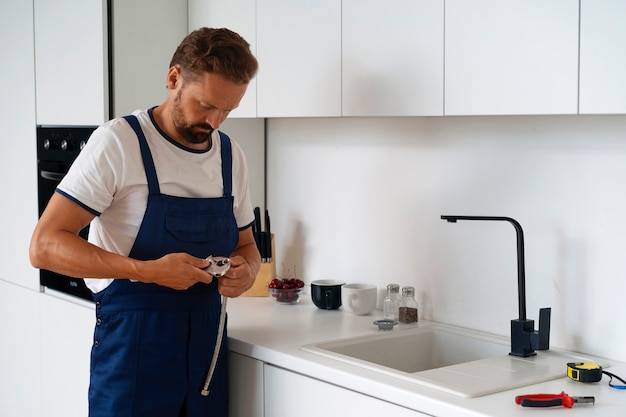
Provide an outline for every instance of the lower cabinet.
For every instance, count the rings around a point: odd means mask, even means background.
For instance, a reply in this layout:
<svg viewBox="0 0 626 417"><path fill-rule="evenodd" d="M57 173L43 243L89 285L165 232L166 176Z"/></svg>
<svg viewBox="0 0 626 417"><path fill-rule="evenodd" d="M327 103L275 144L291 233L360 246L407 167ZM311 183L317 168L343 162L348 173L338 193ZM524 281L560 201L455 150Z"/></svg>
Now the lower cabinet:
<svg viewBox="0 0 626 417"><path fill-rule="evenodd" d="M342 417L355 415L368 416L380 414L396 417L413 417L424 416L424 414L411 410L365 395L271 365L237 353L229 352L229 365L230 417L307 417Z"/></svg>
<svg viewBox="0 0 626 417"><path fill-rule="evenodd" d="M94 318L93 308L0 280L0 332L2 339L0 346L0 416L39 417L83 417L88 414L87 393L89 382L89 364Z"/></svg>
<svg viewBox="0 0 626 417"><path fill-rule="evenodd" d="M424 414L411 410L321 381L279 368L265 363L264 370L265 416L272 417L321 417L369 416L382 415L397 417L409 417L424 416Z"/></svg>
<svg viewBox="0 0 626 417"><path fill-rule="evenodd" d="M93 338L95 315L93 307L84 305L46 294L40 294L41 300L41 365L42 403L45 417L85 417L88 413L88 397L90 354Z"/></svg>
<svg viewBox="0 0 626 417"><path fill-rule="evenodd" d="M229 417L264 417L263 382L263 362L257 360L240 354L228 351L229 377Z"/></svg>
<svg viewBox="0 0 626 417"><path fill-rule="evenodd" d="M0 279L0 333L2 340L0 344L0 416L38 417L44 415L41 398L41 376L40 293L31 290Z"/></svg>

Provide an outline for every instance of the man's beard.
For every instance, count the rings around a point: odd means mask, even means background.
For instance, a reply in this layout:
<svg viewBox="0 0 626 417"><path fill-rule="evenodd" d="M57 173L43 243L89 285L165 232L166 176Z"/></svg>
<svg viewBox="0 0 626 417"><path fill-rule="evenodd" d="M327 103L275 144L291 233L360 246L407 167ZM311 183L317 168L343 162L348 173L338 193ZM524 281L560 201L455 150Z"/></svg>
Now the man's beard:
<svg viewBox="0 0 626 417"><path fill-rule="evenodd" d="M192 144L201 144L210 141L210 137L214 130L210 124L204 123L189 125L185 121L181 104L181 97L182 89L178 91L178 92L174 100L173 105L172 117L176 129L178 133L183 139Z"/></svg>

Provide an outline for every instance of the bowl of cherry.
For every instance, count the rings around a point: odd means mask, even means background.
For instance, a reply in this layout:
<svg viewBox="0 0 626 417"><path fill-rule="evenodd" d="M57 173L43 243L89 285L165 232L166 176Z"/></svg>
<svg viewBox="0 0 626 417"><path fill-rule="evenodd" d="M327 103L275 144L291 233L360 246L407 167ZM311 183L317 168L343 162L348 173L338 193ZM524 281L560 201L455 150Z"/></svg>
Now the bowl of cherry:
<svg viewBox="0 0 626 417"><path fill-rule="evenodd" d="M270 283L268 287L269 294L273 297L278 304L294 304L298 302L300 295L304 289L304 281L294 278L275 278Z"/></svg>

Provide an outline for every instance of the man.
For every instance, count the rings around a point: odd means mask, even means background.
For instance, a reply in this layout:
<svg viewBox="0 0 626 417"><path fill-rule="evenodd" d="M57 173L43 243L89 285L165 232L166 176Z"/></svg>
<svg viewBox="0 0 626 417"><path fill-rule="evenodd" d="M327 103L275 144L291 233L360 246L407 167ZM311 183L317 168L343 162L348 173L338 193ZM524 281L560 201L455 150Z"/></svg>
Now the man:
<svg viewBox="0 0 626 417"><path fill-rule="evenodd" d="M51 199L34 231L30 248L30 260L34 266L85 279L96 300L96 323L92 350L89 407L90 417L159 416L227 416L227 368L224 342L206 397L201 394L216 343L221 304L219 296L236 297L251 287L260 267L260 258L250 228L254 218L248 187L245 157L238 145L217 129L233 109L237 107L257 69L257 63L246 41L230 30L202 28L188 35L174 53L167 76L168 99L159 106L109 121L96 130ZM215 278L204 270L211 263L205 259L209 255L230 257L230 269L223 277ZM89 242L80 238L77 233L90 223Z"/></svg>

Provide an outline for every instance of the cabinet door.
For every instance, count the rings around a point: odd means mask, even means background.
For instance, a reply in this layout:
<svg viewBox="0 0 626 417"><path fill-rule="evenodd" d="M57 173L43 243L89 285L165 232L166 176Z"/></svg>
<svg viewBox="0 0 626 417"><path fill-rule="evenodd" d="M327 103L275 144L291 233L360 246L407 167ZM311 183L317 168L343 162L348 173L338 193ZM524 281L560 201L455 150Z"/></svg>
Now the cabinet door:
<svg viewBox="0 0 626 417"><path fill-rule="evenodd" d="M424 414L411 410L346 389L266 364L264 371L265 397L265 415L275 417L321 417L372 416L415 417L424 415Z"/></svg>
<svg viewBox="0 0 626 417"><path fill-rule="evenodd" d="M93 338L95 315L92 305L88 306L72 302L46 294L41 294L41 342L43 405L46 416L55 417L85 417L88 413L88 395L90 362L90 354Z"/></svg>
<svg viewBox="0 0 626 417"><path fill-rule="evenodd" d="M225 27L238 33L250 44L252 53L257 55L256 40L256 0L188 0L188 21L189 31L202 27L214 27L218 28ZM254 118L257 114L257 82L255 77L250 83L239 107L229 114L229 118Z"/></svg>
<svg viewBox="0 0 626 417"><path fill-rule="evenodd" d="M41 416L54 417L42 407L41 366L40 344L41 340L40 327L40 293L11 284L0 280L0 333L2 337L0 349L0 416L13 416L28 417ZM28 2L21 2L24 6L29 6Z"/></svg>
<svg viewBox="0 0 626 417"><path fill-rule="evenodd" d="M0 242L0 251L3 261L0 265L0 280L7 280L39 292L39 271L31 267L28 257L29 242L37 219L37 176L36 131L34 67L33 2L18 0L3 1L3 10L0 14L0 54L3 58L3 64L0 72L3 82L0 88L0 93L3 98L0 102L0 124L3 130L3 139L0 144L0 177L2 181L4 204L0 205L0 228L2 235Z"/></svg>
<svg viewBox="0 0 626 417"><path fill-rule="evenodd" d="M240 354L228 351L229 378L229 417L263 417L263 396L264 392L263 387L263 362L254 359Z"/></svg>
<svg viewBox="0 0 626 417"><path fill-rule="evenodd" d="M578 64L578 0L447 0L445 6L445 115L552 114L577 114Z"/></svg>
<svg viewBox="0 0 626 417"><path fill-rule="evenodd" d="M279 0L257 0L257 49L260 68L257 79L257 108L259 117L329 117L341 115L341 0L306 0L294 2Z"/></svg>
<svg viewBox="0 0 626 417"><path fill-rule="evenodd" d="M49 125L97 125L109 119L108 102L107 13L105 0L34 0L35 34L35 55L37 123Z"/></svg>
<svg viewBox="0 0 626 417"><path fill-rule="evenodd" d="M342 116L426 116L443 115L444 0L392 0L385 2L377 0L342 0Z"/></svg>
<svg viewBox="0 0 626 417"><path fill-rule="evenodd" d="M626 3L622 0L581 0L580 64L580 114L626 114L626 48L623 43L626 38Z"/></svg>

